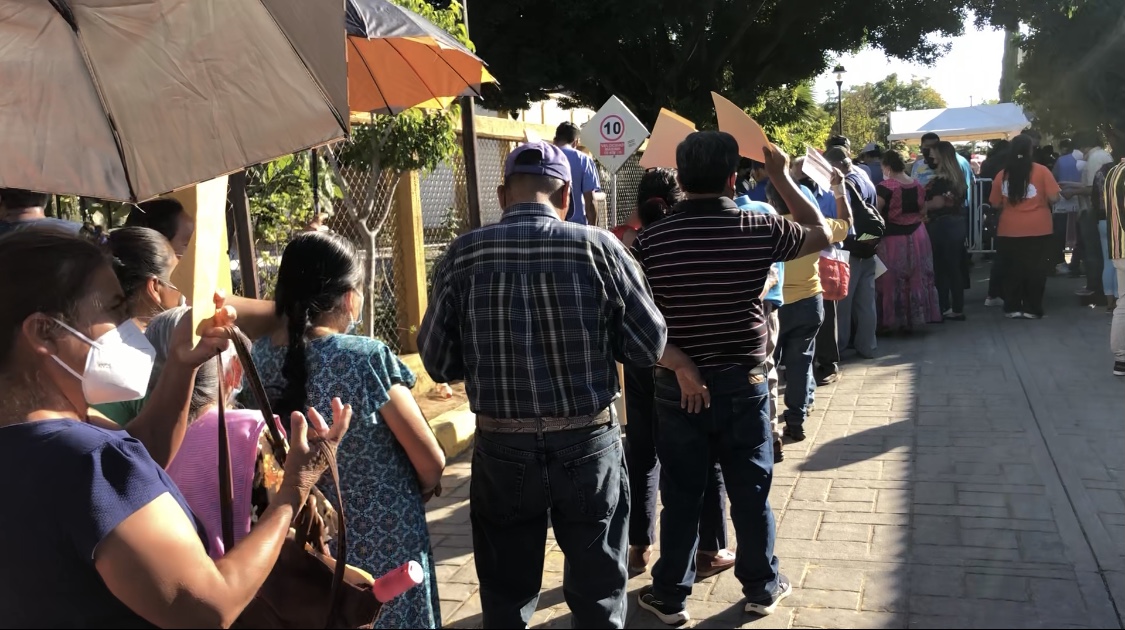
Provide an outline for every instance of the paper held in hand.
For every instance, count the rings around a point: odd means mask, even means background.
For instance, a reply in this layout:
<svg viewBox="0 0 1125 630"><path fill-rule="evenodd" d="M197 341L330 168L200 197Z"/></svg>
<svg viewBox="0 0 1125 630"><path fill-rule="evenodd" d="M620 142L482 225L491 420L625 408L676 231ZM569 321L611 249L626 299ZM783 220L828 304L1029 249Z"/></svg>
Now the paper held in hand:
<svg viewBox="0 0 1125 630"><path fill-rule="evenodd" d="M223 176L174 193L170 195L182 203L186 212L195 221L195 231L184 254L169 280L183 293L192 309L193 346L199 342L199 330L201 323L215 315L213 298L216 291L223 291L226 296L231 294L232 284L226 225L227 176Z"/></svg>
<svg viewBox="0 0 1125 630"><path fill-rule="evenodd" d="M694 123L666 109L661 109L651 135L645 152L640 161L640 166L645 169L656 168L676 168L676 148L687 136L696 131L696 127Z"/></svg>
<svg viewBox="0 0 1125 630"><path fill-rule="evenodd" d="M770 143L760 125L735 104L719 94L712 92L720 131L727 133L733 136L738 142L740 155L749 159L764 163L764 148Z"/></svg>
<svg viewBox="0 0 1125 630"><path fill-rule="evenodd" d="M823 190L828 192L831 188L831 183L833 168L829 162L816 150L810 146L806 145L807 149L804 162L802 172L807 176Z"/></svg>

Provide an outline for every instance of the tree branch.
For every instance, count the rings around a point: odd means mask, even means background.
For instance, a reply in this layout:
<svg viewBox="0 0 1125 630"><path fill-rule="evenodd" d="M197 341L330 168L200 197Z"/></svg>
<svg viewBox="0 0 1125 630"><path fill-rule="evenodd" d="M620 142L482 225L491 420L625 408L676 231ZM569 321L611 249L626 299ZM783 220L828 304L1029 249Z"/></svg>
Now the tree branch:
<svg viewBox="0 0 1125 630"><path fill-rule="evenodd" d="M748 12L744 20L739 25L732 36L728 39L726 45L717 57L713 60L709 75L707 76L715 76L740 44L750 28L757 19L767 0L758 0L757 6L752 10Z"/></svg>

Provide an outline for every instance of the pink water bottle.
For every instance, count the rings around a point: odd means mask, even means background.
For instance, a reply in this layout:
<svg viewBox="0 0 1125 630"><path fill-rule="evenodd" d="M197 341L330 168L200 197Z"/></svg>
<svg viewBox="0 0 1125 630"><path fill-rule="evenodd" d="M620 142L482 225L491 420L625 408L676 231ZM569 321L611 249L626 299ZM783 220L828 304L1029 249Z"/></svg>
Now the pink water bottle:
<svg viewBox="0 0 1125 630"><path fill-rule="evenodd" d="M424 576L423 570L418 562L411 560L374 581L372 588L373 594L379 602L386 603L410 589L422 583Z"/></svg>

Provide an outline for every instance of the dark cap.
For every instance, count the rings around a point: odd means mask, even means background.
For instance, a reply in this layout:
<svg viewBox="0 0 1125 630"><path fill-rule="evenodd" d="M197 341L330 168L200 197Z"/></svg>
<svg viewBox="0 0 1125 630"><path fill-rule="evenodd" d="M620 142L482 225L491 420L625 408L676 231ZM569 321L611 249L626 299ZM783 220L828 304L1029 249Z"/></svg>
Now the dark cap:
<svg viewBox="0 0 1125 630"><path fill-rule="evenodd" d="M506 160L504 173L506 178L516 174L522 174L552 177L567 182L571 182L571 171L568 158L562 150L549 142L539 141L520 145L509 154Z"/></svg>

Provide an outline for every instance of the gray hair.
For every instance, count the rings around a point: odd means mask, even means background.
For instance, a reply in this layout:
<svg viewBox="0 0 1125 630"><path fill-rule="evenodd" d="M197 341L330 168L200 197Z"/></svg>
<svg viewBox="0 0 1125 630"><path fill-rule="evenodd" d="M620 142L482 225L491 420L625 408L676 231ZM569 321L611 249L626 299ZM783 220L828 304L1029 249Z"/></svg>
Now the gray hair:
<svg viewBox="0 0 1125 630"><path fill-rule="evenodd" d="M191 308L186 306L168 309L152 318L146 330L145 335L156 350L155 364L150 378L149 391L152 391L172 350L172 341L176 327L185 316L190 317ZM208 360L198 370L195 377L194 386L189 408L189 423L197 418L201 410L218 402L218 370L213 360Z"/></svg>

